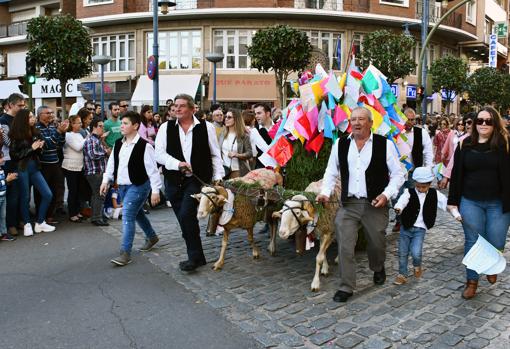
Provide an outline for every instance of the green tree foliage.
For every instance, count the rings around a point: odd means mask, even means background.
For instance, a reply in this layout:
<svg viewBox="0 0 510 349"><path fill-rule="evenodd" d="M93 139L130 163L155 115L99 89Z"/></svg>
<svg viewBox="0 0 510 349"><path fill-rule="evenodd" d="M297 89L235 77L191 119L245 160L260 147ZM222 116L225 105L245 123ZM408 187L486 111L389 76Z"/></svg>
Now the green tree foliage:
<svg viewBox="0 0 510 349"><path fill-rule="evenodd" d="M317 157L314 152L311 153L304 149L304 147L299 141L295 141L293 145L294 152L293 156L286 165L286 176L285 187L286 189L302 191L312 182L317 181L323 178L331 150L332 143L330 139L325 139L324 144Z"/></svg>
<svg viewBox="0 0 510 349"><path fill-rule="evenodd" d="M391 84L396 80L409 75L416 65L415 61L410 55L411 50L415 47L415 38L401 34L397 35L387 30L379 30L370 33L364 37L362 44L362 49L360 55L360 63L363 69L366 69L371 63L377 68L387 77L387 81Z"/></svg>
<svg viewBox="0 0 510 349"><path fill-rule="evenodd" d="M266 72L273 70L275 75L279 98L282 106L285 106L285 93L284 88L289 74L294 71L303 70L309 62L311 55L312 47L306 34L287 25L280 25L257 31L252 40L252 45L248 47L248 53L251 59L251 67L257 69L262 72Z"/></svg>
<svg viewBox="0 0 510 349"><path fill-rule="evenodd" d="M63 117L65 117L65 87L68 80L81 78L89 75L92 70L92 64L91 60L92 50L90 37L88 32L81 22L71 16L66 14L57 16L44 16L32 18L29 22L27 28L27 38L29 42L28 56L33 57L37 64L45 70L41 75L48 80L55 79L60 81L61 91Z"/></svg>
<svg viewBox="0 0 510 349"><path fill-rule="evenodd" d="M450 104L453 100L454 94L459 95L464 89L467 77L468 65L466 61L460 58L449 55L436 60L432 64L429 73L432 78L432 89L436 92L440 93L443 88L445 91L447 101L447 113L449 113Z"/></svg>
<svg viewBox="0 0 510 349"><path fill-rule="evenodd" d="M488 67L484 67L477 70L467 78L465 90L469 93L469 100L479 105L485 105L490 104L498 106L502 106L509 103L504 101L505 95L509 94L504 90L508 83L508 78L502 73L495 68Z"/></svg>

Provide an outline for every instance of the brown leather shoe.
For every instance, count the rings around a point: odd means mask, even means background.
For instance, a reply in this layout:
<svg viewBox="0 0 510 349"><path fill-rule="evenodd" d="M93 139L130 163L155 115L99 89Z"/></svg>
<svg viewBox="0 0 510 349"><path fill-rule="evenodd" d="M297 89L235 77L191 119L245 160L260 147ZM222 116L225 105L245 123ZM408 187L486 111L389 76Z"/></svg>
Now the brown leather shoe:
<svg viewBox="0 0 510 349"><path fill-rule="evenodd" d="M487 281L491 284L492 284L496 283L497 279L497 275L486 275Z"/></svg>
<svg viewBox="0 0 510 349"><path fill-rule="evenodd" d="M463 290L462 297L465 299L469 299L473 298L476 294L476 292L478 284L478 280L467 280L465 289Z"/></svg>

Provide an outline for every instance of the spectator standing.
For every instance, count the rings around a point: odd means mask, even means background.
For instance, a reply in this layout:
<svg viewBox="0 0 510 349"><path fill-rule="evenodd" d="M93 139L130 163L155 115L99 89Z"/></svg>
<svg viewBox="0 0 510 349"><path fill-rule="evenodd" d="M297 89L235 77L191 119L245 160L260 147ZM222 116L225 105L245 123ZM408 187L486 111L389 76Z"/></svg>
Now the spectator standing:
<svg viewBox="0 0 510 349"><path fill-rule="evenodd" d="M483 237L498 250L503 251L510 224L510 167L509 136L504 127L499 113L492 107L486 106L480 111L475 119L471 135L459 143L455 153L448 200L451 209L460 211L465 238L464 255L468 252L475 243L479 235ZM462 298L471 299L476 295L478 284L479 274L473 270L466 268L466 286L462 293ZM497 280L497 275L486 275L488 282L494 284Z"/></svg>
<svg viewBox="0 0 510 349"><path fill-rule="evenodd" d="M271 143L272 140L268 133L274 124L271 118L271 109L267 104L263 104L259 103L254 106L255 117L257 122L255 129L258 134L251 135L252 139L252 144L256 145L257 151L257 155L256 168L263 168L264 166L258 159L264 152L264 148Z"/></svg>
<svg viewBox="0 0 510 349"><path fill-rule="evenodd" d="M93 119L93 112L92 112L85 108L81 108L78 112L78 114L77 114L80 118L82 123L80 133L83 137L84 138L88 137L90 135L90 131L89 127L91 122Z"/></svg>
<svg viewBox="0 0 510 349"><path fill-rule="evenodd" d="M39 155L40 164L41 168L41 172L53 195L52 200L48 208L46 220L50 224L56 224L55 216L56 210L56 200L61 197L63 201L64 179L58 154L59 149L62 149L65 143L65 134L69 126L69 120L62 121L58 127L53 126L54 117L54 113L52 109L46 106L42 106L37 109L38 120L36 127L39 131L41 136L45 143ZM37 207L41 199L40 193L35 193L34 198Z"/></svg>
<svg viewBox="0 0 510 349"><path fill-rule="evenodd" d="M100 104L95 104L95 113L94 118L100 119L100 120L104 121L104 117L102 115L102 109Z"/></svg>
<svg viewBox="0 0 510 349"><path fill-rule="evenodd" d="M465 132L466 126L465 128L464 120L460 119L455 122L455 126L453 132L449 133L444 145L442 149L442 161L445 166L448 166L450 160L458 143L460 138L467 132Z"/></svg>
<svg viewBox="0 0 510 349"><path fill-rule="evenodd" d="M39 130L34 126L36 120L32 113L25 109L18 111L13 121L9 134L11 141L10 155L12 160L16 163L18 171L18 187L20 194L19 207L24 224L24 236L32 236L35 230L36 233L54 231L55 227L47 224L45 220L53 195L40 170L39 159L46 142ZM32 184L41 197L37 212L37 216L34 229L33 230L30 221L29 207L30 203L30 184Z"/></svg>
<svg viewBox="0 0 510 349"><path fill-rule="evenodd" d="M142 106L140 115L141 117L141 122L139 126L138 131L139 135L146 141L153 146L154 146L156 135L156 129L154 126L153 112L151 106L147 105Z"/></svg>
<svg viewBox="0 0 510 349"><path fill-rule="evenodd" d="M146 242L140 251L149 251L159 240L144 212L143 206L151 192L151 202L154 206L158 204L160 199L159 193L161 186L161 181L156 161L153 147L140 137L138 130L141 123L140 115L135 112L128 112L121 117L121 130L123 137L115 142L112 155L109 159L100 190L102 195L106 195L110 184L114 182L119 185L119 192L123 202L122 227L122 243L119 257L110 261L119 266L125 266L131 262L131 253L135 230L135 221L141 227L146 237Z"/></svg>
<svg viewBox="0 0 510 349"><path fill-rule="evenodd" d="M104 122L98 119L94 119L90 126L92 131L90 137L85 140L84 147L84 174L90 186L91 192L91 202L92 212L91 223L97 226L108 226L109 224L102 217L104 198L100 197L100 187L102 182L102 178L106 168L106 163L109 151L102 143L102 137L104 133Z"/></svg>
<svg viewBox="0 0 510 349"><path fill-rule="evenodd" d="M67 200L68 204L69 220L74 223L81 223L81 217L79 216L80 208L80 202L79 187L82 182L84 161L83 149L85 141L85 138L81 135L82 123L80 117L76 115L69 118L69 129L66 135L66 141L64 147L64 158L62 164L62 166L67 183L68 191L68 196Z"/></svg>
<svg viewBox="0 0 510 349"><path fill-rule="evenodd" d="M128 112L129 106L129 102L126 100L120 100L119 105L119 110L120 116L121 116Z"/></svg>
<svg viewBox="0 0 510 349"><path fill-rule="evenodd" d="M448 118L442 117L439 122L439 131L437 131L433 141L433 144L435 148L434 163L440 163L442 160L442 150L448 138L450 133L453 132L450 128Z"/></svg>
<svg viewBox="0 0 510 349"><path fill-rule="evenodd" d="M220 135L219 142L220 148L222 152L223 166L225 170L225 179L235 178L246 175L250 171L250 167L248 160L253 157L251 144L249 136L246 132L243 119L239 111L230 109L225 116L225 129Z"/></svg>
<svg viewBox="0 0 510 349"><path fill-rule="evenodd" d="M10 173L6 175L3 169L4 161L4 155L0 150L0 239L3 241L13 241L17 239L9 233L7 229L6 222L6 194L8 185L16 185L15 183L13 184L12 182L17 179L17 173Z"/></svg>
<svg viewBox="0 0 510 349"><path fill-rule="evenodd" d="M22 94L14 93L8 97L7 110L0 118L0 122L3 142L2 147L5 162L4 169L7 177L9 173L17 173L17 167L16 162L11 160L10 153L10 137L8 136L15 115L21 110L25 109L25 100ZM17 183L7 186L6 201L6 221L8 232L16 237L19 220L19 191Z"/></svg>
<svg viewBox="0 0 510 349"><path fill-rule="evenodd" d="M225 127L224 124L224 116L223 112L221 108L217 108L216 110L212 111L212 120L213 120L212 124L214 125L216 133L217 138L219 139L219 135L223 132Z"/></svg>
<svg viewBox="0 0 510 349"><path fill-rule="evenodd" d="M120 108L118 102L111 102L109 105L110 115L109 119L104 122L104 131L107 135L105 139L106 145L111 149L117 140L121 138L122 136L120 129L121 121L118 119L120 114Z"/></svg>

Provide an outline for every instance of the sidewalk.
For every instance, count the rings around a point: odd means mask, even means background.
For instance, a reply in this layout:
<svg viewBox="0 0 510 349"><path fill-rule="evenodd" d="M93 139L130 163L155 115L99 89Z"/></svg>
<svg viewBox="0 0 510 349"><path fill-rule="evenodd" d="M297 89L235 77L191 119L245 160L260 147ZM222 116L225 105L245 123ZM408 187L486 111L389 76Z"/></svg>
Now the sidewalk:
<svg viewBox="0 0 510 349"><path fill-rule="evenodd" d="M465 279L464 269L461 264L463 249L463 235L460 224L440 210L435 227L427 233L424 249L424 274L420 281L410 278L409 284L398 286L391 284L397 272L397 235L388 229L386 270L388 276L385 286L374 286L365 251L357 254L357 291L347 303L334 303L332 298L337 288L337 267L333 262L337 252L335 243L328 252L331 276L321 278L321 290L315 294L309 290L315 268L315 258L318 247L298 257L294 251L294 243L277 238L277 256L271 257L267 251L268 237L264 234L255 233L255 241L261 249L261 258L253 261L245 231L236 231L231 234L224 267L220 273L211 269L212 263L218 258L222 237L201 237L208 264L192 274L182 273L178 268L178 262L186 259L184 241L172 210L165 208L150 212L149 218L161 239L159 247L145 254L151 262L194 293L199 298L218 310L230 321L254 337L264 346L280 348L302 347L309 348L440 348L447 347L470 348L510 348L510 269L499 275L497 284L491 285L483 278L480 283L478 297L469 301L463 300L460 295ZM112 225L103 230L120 238L121 221L110 221ZM142 236L137 234L136 248L141 245ZM134 253L134 264L140 257L138 253ZM206 222L201 222L204 233ZM504 254L508 260L510 256L508 251ZM262 229L260 223L255 231Z"/></svg>

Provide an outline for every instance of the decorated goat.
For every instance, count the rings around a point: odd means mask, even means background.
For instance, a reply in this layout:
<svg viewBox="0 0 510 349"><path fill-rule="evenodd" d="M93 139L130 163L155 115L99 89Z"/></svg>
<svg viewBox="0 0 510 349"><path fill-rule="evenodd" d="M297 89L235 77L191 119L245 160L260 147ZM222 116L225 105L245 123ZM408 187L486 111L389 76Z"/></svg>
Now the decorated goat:
<svg viewBox="0 0 510 349"><path fill-rule="evenodd" d="M306 234L306 244L310 244L314 234L320 239L320 246L319 251L316 257L316 268L314 277L311 286L311 291L318 291L320 288L320 275L329 275L329 267L326 256L327 250L335 238L335 228L334 224L336 213L339 207L340 192L340 185L338 181L334 190L330 196L330 201L320 213L304 195L296 195L285 202L283 207L280 211L273 213L273 217L280 218L279 236L284 239L288 239L292 234ZM309 184L305 191L319 194L323 180ZM307 225L315 220L316 213L318 215L315 227L310 234L306 233ZM297 247L297 253L302 252ZM296 242L300 239L296 235Z"/></svg>
<svg viewBox="0 0 510 349"><path fill-rule="evenodd" d="M248 240L252 248L252 253L254 259L259 258L260 252L253 239L253 228L258 219L267 219L270 226L273 249L274 251L274 238L276 234L276 224L273 223L272 212L263 212L264 218L257 210L256 205L253 204L252 197L241 194L234 194L223 186L204 186L199 194L192 195L199 201L197 218L204 218L213 213L222 213L218 224L223 226L224 230L220 255L213 267L214 270L221 270L223 266L230 233L233 229L239 228L246 229L248 233ZM250 185L257 184L261 190L270 189L275 185L282 185L282 176L270 170L262 169L252 171L245 176L237 179L233 182L240 182ZM271 242L269 248L271 251Z"/></svg>

